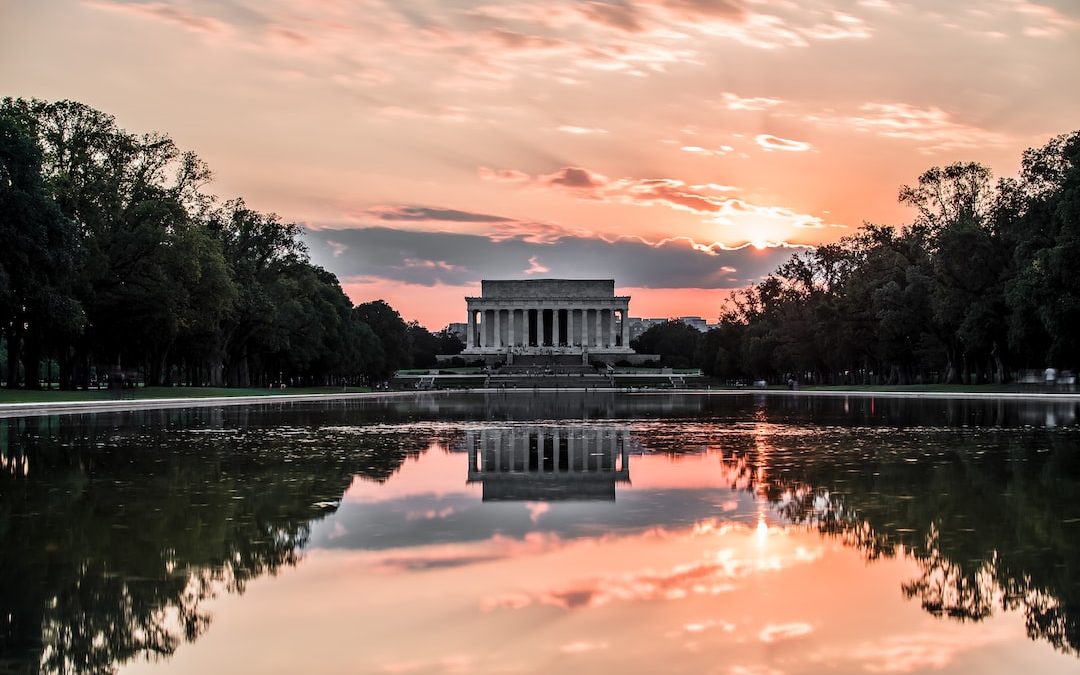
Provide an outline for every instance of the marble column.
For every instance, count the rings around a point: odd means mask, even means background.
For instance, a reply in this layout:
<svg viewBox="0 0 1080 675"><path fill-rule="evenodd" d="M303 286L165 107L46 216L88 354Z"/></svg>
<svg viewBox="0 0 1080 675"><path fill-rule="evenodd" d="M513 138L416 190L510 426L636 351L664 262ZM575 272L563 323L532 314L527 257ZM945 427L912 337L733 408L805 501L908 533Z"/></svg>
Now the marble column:
<svg viewBox="0 0 1080 675"><path fill-rule="evenodd" d="M467 326L467 338L466 343L467 349L472 349L475 347L476 317L474 308L470 305L468 309Z"/></svg>
<svg viewBox="0 0 1080 675"><path fill-rule="evenodd" d="M609 319L608 342L610 347L614 348L616 345L616 331L615 310L610 308L607 312Z"/></svg>
<svg viewBox="0 0 1080 675"><path fill-rule="evenodd" d="M516 317L516 309L512 307L508 311L508 319L509 323L508 332L508 344L512 349L516 344L516 333L515 329Z"/></svg>
<svg viewBox="0 0 1080 675"><path fill-rule="evenodd" d="M494 334L493 346L496 348L500 348L504 345L502 343L501 326L501 319L502 309L497 307L494 311Z"/></svg>
<svg viewBox="0 0 1080 675"><path fill-rule="evenodd" d="M544 347L544 330L545 326L544 315L544 307L537 308L537 347Z"/></svg>
<svg viewBox="0 0 1080 675"><path fill-rule="evenodd" d="M556 347L560 346L560 310L557 306L553 311L552 340L552 345Z"/></svg>
<svg viewBox="0 0 1080 675"><path fill-rule="evenodd" d="M598 347L603 347L602 340L602 310L599 308L595 308L595 345Z"/></svg>
<svg viewBox="0 0 1080 675"><path fill-rule="evenodd" d="M575 346L574 331L575 322L574 321L574 314L576 310L572 309L567 309L567 346L571 347Z"/></svg>
<svg viewBox="0 0 1080 675"><path fill-rule="evenodd" d="M480 317L481 319L479 327L479 347L482 348L486 347L487 343L486 338L487 326L488 328L487 314L487 310L480 310Z"/></svg>
<svg viewBox="0 0 1080 675"><path fill-rule="evenodd" d="M621 309L622 321L622 348L629 349L630 334L629 327L628 303Z"/></svg>

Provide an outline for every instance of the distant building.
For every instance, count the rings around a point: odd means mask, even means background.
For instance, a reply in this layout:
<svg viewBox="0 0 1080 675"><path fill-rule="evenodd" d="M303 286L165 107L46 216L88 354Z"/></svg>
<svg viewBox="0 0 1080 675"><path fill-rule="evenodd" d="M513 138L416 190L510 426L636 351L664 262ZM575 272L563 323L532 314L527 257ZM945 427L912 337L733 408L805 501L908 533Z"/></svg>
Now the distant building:
<svg viewBox="0 0 1080 675"><path fill-rule="evenodd" d="M452 322L447 325L446 330L457 337L462 343L466 343L467 333L467 323L463 322Z"/></svg>
<svg viewBox="0 0 1080 675"><path fill-rule="evenodd" d="M678 319L685 324L690 326L701 332L705 332L709 329L705 319L699 316L683 316Z"/></svg>
<svg viewBox="0 0 1080 675"><path fill-rule="evenodd" d="M630 340L634 340L650 328L654 326L665 323L670 320L666 318L646 318L632 317L629 319L630 325ZM701 332L705 332L717 326L717 324L708 324L705 319L699 316L685 316L675 319Z"/></svg>
<svg viewBox="0 0 1080 675"><path fill-rule="evenodd" d="M650 328L656 325L662 324L666 322L667 318L649 318L631 317L629 321L630 323L630 340L634 340Z"/></svg>

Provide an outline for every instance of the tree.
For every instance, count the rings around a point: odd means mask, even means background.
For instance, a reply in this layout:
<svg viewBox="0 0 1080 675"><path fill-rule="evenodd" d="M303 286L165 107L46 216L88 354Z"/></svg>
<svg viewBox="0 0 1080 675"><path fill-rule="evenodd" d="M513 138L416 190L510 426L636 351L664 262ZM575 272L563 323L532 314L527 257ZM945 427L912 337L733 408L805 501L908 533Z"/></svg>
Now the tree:
<svg viewBox="0 0 1080 675"><path fill-rule="evenodd" d="M435 334L437 342L437 353L447 355L460 354L465 348L465 343L453 332L447 327Z"/></svg>
<svg viewBox="0 0 1080 675"><path fill-rule="evenodd" d="M63 215L50 197L41 178L42 154L27 120L5 106L0 109L0 240L5 243L0 249L0 320L7 345L7 381L9 388L19 385L18 363L22 361L26 388L39 387L39 364L45 346L81 328L84 318L81 304L70 295L70 272L74 255L75 228L73 223Z"/></svg>
<svg viewBox="0 0 1080 675"><path fill-rule="evenodd" d="M357 305L354 311L359 319L369 327L377 337L382 349L383 361L372 370L372 376L384 380L399 369L405 368L411 365L411 357L408 336L408 326L397 311L381 299Z"/></svg>
<svg viewBox="0 0 1080 675"><path fill-rule="evenodd" d="M407 339L410 350L410 365L419 368L430 368L437 364L436 356L439 352L439 341L437 337L416 321L407 323Z"/></svg>
<svg viewBox="0 0 1080 675"><path fill-rule="evenodd" d="M1002 201L1009 209L1000 226L1013 251L1012 262L1014 274L1005 284L1004 295L1009 311L1009 338L1011 347L1021 353L1027 366L1054 365L1077 368L1080 364L1080 284L1074 271L1075 263L1080 257L1080 132L1055 137L1043 147L1025 152L1019 180L1002 185Z"/></svg>
<svg viewBox="0 0 1080 675"><path fill-rule="evenodd" d="M61 387L85 386L115 374L142 378L148 384L264 385L283 380L298 383L356 383L410 364L411 356L403 320L386 304L356 311L333 275L310 264L299 225L250 209L240 198L222 203L204 191L211 172L195 154L180 150L168 136L159 133L133 134L120 128L113 117L74 101L51 102L6 98L0 105L0 216L0 234L9 245L0 254L0 315L9 386L38 386L40 362L54 358L59 362ZM365 315L380 327L378 335L362 320ZM417 344L433 339L416 332Z"/></svg>
<svg viewBox="0 0 1080 675"><path fill-rule="evenodd" d="M634 340L630 346L640 353L659 354L662 365L681 368L693 365L702 334L696 329L678 320L669 320L663 323L652 326Z"/></svg>

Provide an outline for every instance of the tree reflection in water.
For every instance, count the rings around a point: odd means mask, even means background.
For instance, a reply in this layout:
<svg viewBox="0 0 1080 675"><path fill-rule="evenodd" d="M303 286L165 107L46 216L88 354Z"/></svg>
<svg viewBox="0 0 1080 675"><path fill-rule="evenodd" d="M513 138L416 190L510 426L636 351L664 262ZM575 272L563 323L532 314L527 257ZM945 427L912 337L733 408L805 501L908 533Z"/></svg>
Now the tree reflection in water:
<svg viewBox="0 0 1080 675"><path fill-rule="evenodd" d="M1075 424L1076 407L1004 405L999 402L741 398L570 396L550 398L501 395L482 398L457 395L351 405L275 406L43 418L0 421L0 672L90 672L111 670L136 657L163 658L206 631L211 621L207 600L220 593L241 593L249 581L296 564L315 522L333 512L355 476L383 482L410 456L461 432L460 420L625 418L636 443L648 453L687 454L722 449L727 488L750 491L792 523L808 525L864 551L869 558L911 555L920 571L902 590L934 615L977 622L1004 608L1023 611L1029 635L1073 655L1080 653L1080 431L1020 428L1032 424ZM387 433L365 433L363 442L330 427L374 423L386 425ZM425 420L451 420L403 431L392 424ZM650 512L654 525L667 516L659 509Z"/></svg>
<svg viewBox="0 0 1080 675"><path fill-rule="evenodd" d="M869 560L905 553L918 563L919 576L903 584L902 591L932 614L968 622L986 619L997 609L1023 611L1029 637L1045 640L1063 652L1080 656L1080 438L1075 430L999 430L927 429L911 430L831 429L827 432L785 436L784 428L773 425L768 449L746 447L725 459L729 472L750 489L766 496L781 516L793 523L810 525L865 552Z"/></svg>
<svg viewBox="0 0 1080 675"><path fill-rule="evenodd" d="M5 465L0 471L0 581L0 672L106 672L135 657L161 658L171 655L182 642L197 639L211 624L205 601L219 593L242 593L248 581L296 564L313 522L334 511L355 474L385 481L409 454L423 450L375 442L361 449L338 443L299 444L284 428L276 437L261 434L177 431L190 422L189 413L178 411L130 414L124 427L114 427L115 418L86 416L0 420L0 437ZM233 408L217 426L245 428L245 411Z"/></svg>

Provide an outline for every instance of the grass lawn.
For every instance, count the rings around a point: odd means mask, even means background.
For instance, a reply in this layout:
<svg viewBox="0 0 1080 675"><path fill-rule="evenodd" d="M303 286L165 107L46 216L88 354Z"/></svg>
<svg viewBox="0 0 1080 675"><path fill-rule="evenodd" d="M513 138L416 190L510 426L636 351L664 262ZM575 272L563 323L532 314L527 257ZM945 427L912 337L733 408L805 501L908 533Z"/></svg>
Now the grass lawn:
<svg viewBox="0 0 1080 675"><path fill-rule="evenodd" d="M280 389L250 388L176 387L142 387L117 391L97 390L61 391L57 390L45 391L15 390L0 389L0 404L7 403L58 402L69 401L98 401L176 398L192 398L291 395L303 394L352 393L371 391L366 387L313 387Z"/></svg>

